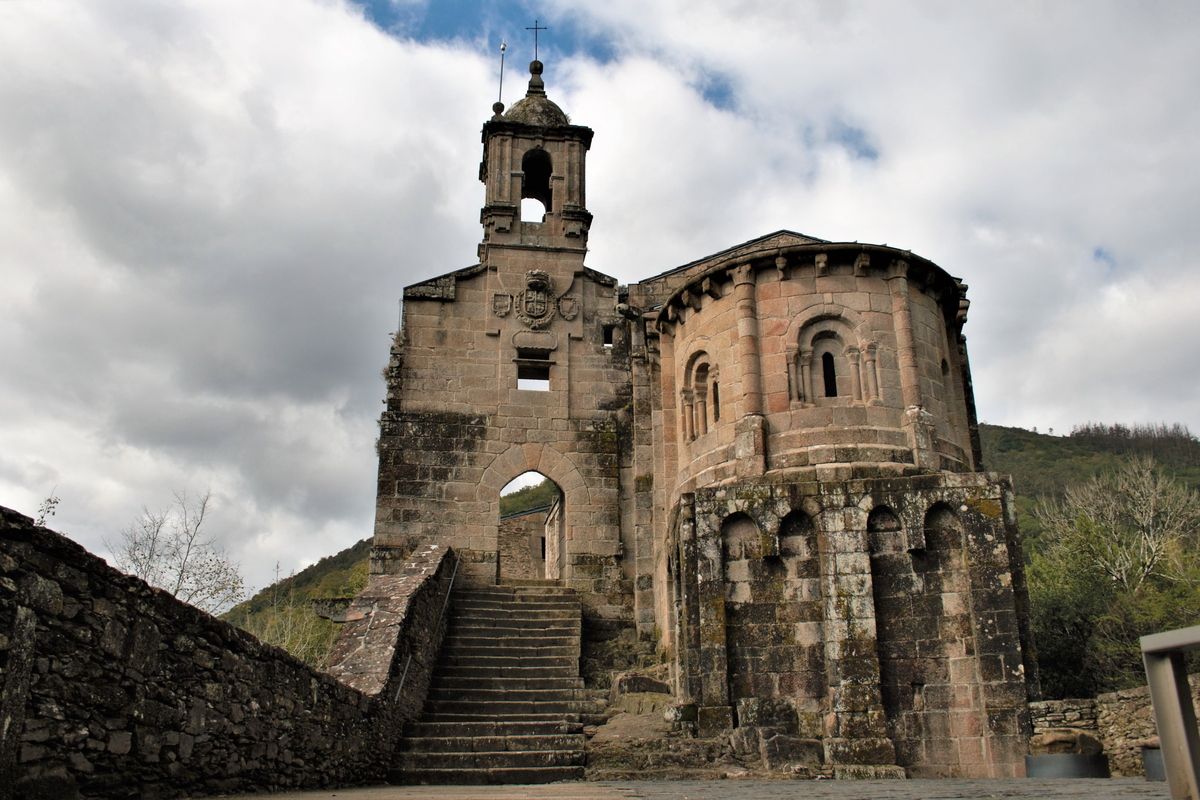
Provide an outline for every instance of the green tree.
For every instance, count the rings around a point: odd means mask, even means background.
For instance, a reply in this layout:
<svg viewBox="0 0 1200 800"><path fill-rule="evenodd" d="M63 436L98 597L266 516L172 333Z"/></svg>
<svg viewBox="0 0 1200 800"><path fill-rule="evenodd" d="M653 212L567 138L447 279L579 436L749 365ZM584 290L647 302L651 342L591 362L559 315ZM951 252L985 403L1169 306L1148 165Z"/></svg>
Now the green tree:
<svg viewBox="0 0 1200 800"><path fill-rule="evenodd" d="M275 569L275 581L267 590L269 594L269 604L258 613L249 616L238 624L261 641L281 648L316 668L322 669L336 633L334 624L317 616L313 609L311 599L296 595L294 575L285 580L280 578L280 568L277 562Z"/></svg>
<svg viewBox="0 0 1200 800"><path fill-rule="evenodd" d="M1138 637L1159 630L1195 624L1200 611L1200 495L1166 476L1151 459L1134 457L1116 469L1067 488L1062 500L1040 503L1034 514L1042 530L1042 547L1033 553L1029 574L1032 612L1044 690L1050 696L1084 696L1143 683Z"/></svg>

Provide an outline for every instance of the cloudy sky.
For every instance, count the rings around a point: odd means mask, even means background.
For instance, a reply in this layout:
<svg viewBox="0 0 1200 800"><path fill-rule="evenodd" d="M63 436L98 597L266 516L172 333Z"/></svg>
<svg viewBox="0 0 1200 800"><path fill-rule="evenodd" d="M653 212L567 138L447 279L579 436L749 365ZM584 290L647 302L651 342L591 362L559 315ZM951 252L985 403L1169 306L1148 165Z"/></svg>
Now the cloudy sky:
<svg viewBox="0 0 1200 800"><path fill-rule="evenodd" d="M505 102L523 95L533 18L550 28L540 39L549 95L596 134L589 161L592 267L629 282L782 227L829 239L879 242L912 249L967 281L973 301L967 330L982 420L1062 432L1083 421L1180 421L1200 432L1200 87L1200 5L1193 2L804 2L800 0L606 0L602 3L385 0L0 0L0 503L31 514L51 492L62 498L53 524L97 552L145 506L165 507L176 490L213 493L211 525L256 585L370 535L373 515L376 423L384 390L380 377L403 285L473 263L478 228L480 129L497 94L497 46L509 41Z"/></svg>

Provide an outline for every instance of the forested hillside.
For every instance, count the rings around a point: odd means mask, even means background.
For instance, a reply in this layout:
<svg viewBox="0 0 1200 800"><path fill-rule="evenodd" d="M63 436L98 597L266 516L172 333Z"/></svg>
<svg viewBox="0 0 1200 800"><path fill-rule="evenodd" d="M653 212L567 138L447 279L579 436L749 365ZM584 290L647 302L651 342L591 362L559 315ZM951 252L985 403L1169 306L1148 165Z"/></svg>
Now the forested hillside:
<svg viewBox="0 0 1200 800"><path fill-rule="evenodd" d="M1054 436L1017 428L980 424L980 435L985 469L1011 475L1016 493L1020 527L1027 541L1035 543L1041 528L1032 512L1039 498L1060 498L1068 485L1081 483L1099 474L1115 470L1131 455L1149 456L1164 468L1165 472L1193 489L1200 489L1200 442L1183 426L1130 426L1090 423L1076 427L1068 436Z"/></svg>

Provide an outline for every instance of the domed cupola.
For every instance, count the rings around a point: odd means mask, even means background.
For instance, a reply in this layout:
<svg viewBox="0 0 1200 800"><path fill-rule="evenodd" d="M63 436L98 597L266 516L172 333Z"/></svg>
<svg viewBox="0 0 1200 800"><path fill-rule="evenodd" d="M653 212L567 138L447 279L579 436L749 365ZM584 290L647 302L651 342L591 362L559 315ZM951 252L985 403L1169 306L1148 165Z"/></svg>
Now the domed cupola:
<svg viewBox="0 0 1200 800"><path fill-rule="evenodd" d="M547 97L542 77L543 63L535 59L530 65L531 76L526 96L505 113L502 118L509 122L545 127L568 126L570 122L567 116L558 105Z"/></svg>

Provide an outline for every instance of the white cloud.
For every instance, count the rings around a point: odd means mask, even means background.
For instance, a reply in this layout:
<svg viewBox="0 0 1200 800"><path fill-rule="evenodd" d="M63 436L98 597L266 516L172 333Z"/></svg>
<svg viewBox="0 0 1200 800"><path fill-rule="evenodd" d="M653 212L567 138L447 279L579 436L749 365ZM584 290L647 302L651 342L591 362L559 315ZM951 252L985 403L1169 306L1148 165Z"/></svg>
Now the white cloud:
<svg viewBox="0 0 1200 800"><path fill-rule="evenodd" d="M494 47L397 40L334 0L66 3L0 2L0 442L0 502L30 512L54 487L63 500L56 523L95 550L146 505L165 506L175 489L214 489L214 526L257 584L269 579L276 559L286 573L371 533L375 423L383 390L379 378L403 285L471 263L478 236L480 130L494 98ZM1182 421L1200 431L1196 321L1199 182L1194 168L1200 116L1193 79L1200 69L1193 4L795 3L639 2L612 0L602 4L552 3L552 29L568 21L612 44L614 60L601 64L582 55L547 64L548 91L578 123L594 127L587 202L595 215L590 266L631 281L777 228L910 247L971 284L970 340L980 415L989 421L1062 429L1089 419ZM507 101L524 87L515 56Z"/></svg>

